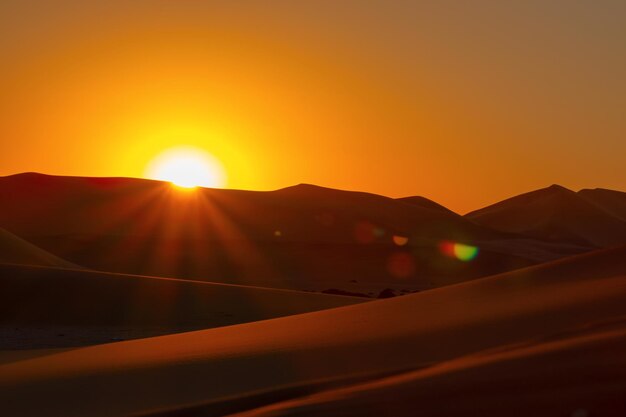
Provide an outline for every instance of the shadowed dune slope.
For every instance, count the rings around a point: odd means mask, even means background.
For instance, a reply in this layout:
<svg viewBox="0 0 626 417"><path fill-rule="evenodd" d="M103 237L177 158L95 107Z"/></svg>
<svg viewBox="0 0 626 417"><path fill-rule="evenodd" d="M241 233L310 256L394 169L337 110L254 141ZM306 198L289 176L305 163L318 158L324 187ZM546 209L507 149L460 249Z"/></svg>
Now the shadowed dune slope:
<svg viewBox="0 0 626 417"><path fill-rule="evenodd" d="M179 326L191 326L214 327L259 320L359 303L367 299L294 291L139 276L64 269L8 265L0 265L0 324L16 326L158 326L175 329Z"/></svg>
<svg viewBox="0 0 626 417"><path fill-rule="evenodd" d="M41 249L34 245L5 230L0 228L0 263L15 264L34 265L72 268L77 268L77 266Z"/></svg>
<svg viewBox="0 0 626 417"><path fill-rule="evenodd" d="M205 401L221 401L236 396L329 378L423 367L503 346L553 338L626 315L626 246L578 256L542 265L417 294L278 319L168 336L89 347L6 365L0 367L0 397L8 414L37 415L44 409L47 415L116 415L187 407Z"/></svg>
<svg viewBox="0 0 626 417"><path fill-rule="evenodd" d="M517 196L467 214L466 217L480 224L502 231L523 234L534 238L568 241L584 245L589 244L599 247L605 247L626 244L626 223L623 217L623 206L626 202L626 194L607 190L584 190L578 193L557 185L552 186Z"/></svg>

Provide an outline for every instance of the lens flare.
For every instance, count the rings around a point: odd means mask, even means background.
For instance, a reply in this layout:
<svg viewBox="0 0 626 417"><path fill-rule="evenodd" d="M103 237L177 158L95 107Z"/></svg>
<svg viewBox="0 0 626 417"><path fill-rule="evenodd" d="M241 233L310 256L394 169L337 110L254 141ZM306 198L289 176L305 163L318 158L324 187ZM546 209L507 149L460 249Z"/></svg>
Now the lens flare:
<svg viewBox="0 0 626 417"><path fill-rule="evenodd" d="M457 259L466 262L473 260L477 256L479 252L479 248L475 246L449 241L444 241L440 243L439 248L442 253L448 257Z"/></svg>
<svg viewBox="0 0 626 417"><path fill-rule="evenodd" d="M474 259L478 254L478 247L475 246L456 243L454 247L454 252L457 258L463 261L470 261Z"/></svg>
<svg viewBox="0 0 626 417"><path fill-rule="evenodd" d="M407 244L409 240L409 238L404 236L396 235L395 234L392 238L393 243L397 245L398 246L403 246Z"/></svg>

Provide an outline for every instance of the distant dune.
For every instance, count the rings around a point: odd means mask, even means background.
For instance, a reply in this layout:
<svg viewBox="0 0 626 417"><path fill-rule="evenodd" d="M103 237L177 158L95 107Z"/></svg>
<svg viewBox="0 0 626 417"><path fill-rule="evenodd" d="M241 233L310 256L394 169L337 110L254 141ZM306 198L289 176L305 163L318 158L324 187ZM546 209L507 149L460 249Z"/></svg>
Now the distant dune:
<svg viewBox="0 0 626 417"><path fill-rule="evenodd" d="M583 190L578 193L557 185L520 195L467 214L467 218L479 224L503 231L521 234L536 238L568 242L599 247L608 247L626 243L626 193L607 190Z"/></svg>
<svg viewBox="0 0 626 417"><path fill-rule="evenodd" d="M523 415L524 410L547 410L555 415L571 416L577 406L592 416L623 399L620 389L623 385L622 333L626 314L626 246L586 254L512 272L411 295L301 315L189 333L89 347L0 366L0 398L8 415L40 415L43 409L48 416L120 415L162 411L167 415L224 415L303 395L314 393L345 378L345 385L354 385L354 378L380 379L376 386L355 387L344 394L302 400L303 407L275 406L296 415L310 415L313 409L325 415L345 415L343 405L351 406L348 415L381 415L388 405L392 411L405 410L398 415L416 415L423 405L426 415L468 415L468 405L488 416ZM381 379L380 373L412 371L416 373L386 381Z"/></svg>
<svg viewBox="0 0 626 417"><path fill-rule="evenodd" d="M518 268L591 249L589 243L553 242L495 230L458 215L423 197L396 199L368 193L337 190L305 184L269 192L210 189L182 191L162 182L138 179L63 177L26 173L0 178L0 226L69 261L96 270L173 277L268 287L321 291L332 289L375 295L388 287L398 291L423 290ZM442 252L441 246L462 243L478 248L477 256L468 263Z"/></svg>
<svg viewBox="0 0 626 417"><path fill-rule="evenodd" d="M229 325L272 318L359 303L367 299L322 294L158 278L62 269L8 265L0 265L0 349L23 347L43 348L101 343L121 338L125 339Z"/></svg>
<svg viewBox="0 0 626 417"><path fill-rule="evenodd" d="M27 173L0 178L0 197L8 197L0 212L0 221L21 236L34 236L68 234L111 234L179 236L190 238L206 238L206 233L224 240L245 238L271 241L280 240L327 243L390 242L394 234L435 238L460 239L475 239L496 237L502 234L477 225L451 212L412 204L369 193L337 190L305 184L269 192L211 189L199 189L189 192L173 189L169 183L141 179L64 177ZM180 221L184 219L194 227L179 229L161 221ZM218 220L226 224L215 224Z"/></svg>
<svg viewBox="0 0 626 417"><path fill-rule="evenodd" d="M595 189L584 189L579 191L578 194L607 212L620 219L626 222L626 193L619 191L597 188Z"/></svg>
<svg viewBox="0 0 626 417"><path fill-rule="evenodd" d="M409 204L428 209L437 211L444 212L451 214L457 214L445 207L433 201L422 196L411 196L409 197L397 198L396 201L400 201Z"/></svg>
<svg viewBox="0 0 626 417"><path fill-rule="evenodd" d="M77 268L77 266L45 251L5 230L0 228L0 263L34 265L71 268Z"/></svg>

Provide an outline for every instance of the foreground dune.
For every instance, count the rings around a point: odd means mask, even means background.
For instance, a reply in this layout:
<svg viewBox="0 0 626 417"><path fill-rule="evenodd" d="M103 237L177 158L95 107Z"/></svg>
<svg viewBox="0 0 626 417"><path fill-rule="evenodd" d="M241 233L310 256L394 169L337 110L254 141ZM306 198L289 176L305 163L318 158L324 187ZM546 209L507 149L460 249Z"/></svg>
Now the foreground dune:
<svg viewBox="0 0 626 417"><path fill-rule="evenodd" d="M233 403L233 397L248 398L255 393L277 390L327 379L374 375L428 366L486 350L550 338L626 315L626 246L576 257L462 284L402 297L278 319L168 336L88 347L0 366L0 397L7 415L52 415L118 415L186 408L196 403L210 408ZM243 402L226 411L241 411L247 407Z"/></svg>
<svg viewBox="0 0 626 417"><path fill-rule="evenodd" d="M0 349L24 347L37 348L90 344L124 338L132 338L255 321L353 304L365 301L361 298L222 284L76 270L0 264Z"/></svg>
<svg viewBox="0 0 626 417"><path fill-rule="evenodd" d="M409 416L476 416L479 410L481 416L569 416L573 417L592 416L622 416L626 414L626 357L622 354L626 348L626 323L621 322L618 329L575 335L564 340L541 342L530 346L514 347L500 352L463 357L425 369L402 374L278 403L241 413L236 417L321 416L376 416L387 415L396 417ZM207 407L195 407L194 416L210 415Z"/></svg>

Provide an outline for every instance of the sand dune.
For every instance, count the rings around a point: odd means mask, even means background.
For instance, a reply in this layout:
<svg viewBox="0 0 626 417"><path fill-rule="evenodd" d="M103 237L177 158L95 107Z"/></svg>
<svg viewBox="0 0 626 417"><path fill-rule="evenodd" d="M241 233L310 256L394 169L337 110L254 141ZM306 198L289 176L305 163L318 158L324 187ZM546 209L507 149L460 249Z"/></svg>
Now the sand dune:
<svg viewBox="0 0 626 417"><path fill-rule="evenodd" d="M29 348L27 349L16 349L0 350L0 364L5 363L10 363L42 356L58 353L69 349L71 348L63 348L41 349L33 349Z"/></svg>
<svg viewBox="0 0 626 417"><path fill-rule="evenodd" d="M246 238L273 241L278 239L301 242L350 243L361 241L389 242L395 233L411 236L458 239L499 237L499 233L477 225L453 213L401 202L387 197L363 192L344 191L304 184L269 192L263 192L201 188L188 192L173 189L169 183L139 179L64 177L27 173L0 178L0 196L11 196L0 210L0 222L11 226L11 230L23 236L74 234L80 235L101 233L137 235L158 234L203 238L208 234L225 240ZM164 227L173 221L182 219L195 226L177 229ZM218 220L229 224L217 224Z"/></svg>
<svg viewBox="0 0 626 417"><path fill-rule="evenodd" d="M517 196L467 214L466 217L478 223L498 230L522 234L537 238L591 245L598 247L609 247L626 243L626 222L623 217L623 208L626 203L626 194L605 190L584 190L578 193L557 185L552 186Z"/></svg>
<svg viewBox="0 0 626 417"><path fill-rule="evenodd" d="M407 296L278 319L168 336L89 347L0 366L0 396L8 414L37 415L44 409L47 415L118 415L187 407L204 402L208 410L236 396L245 397L261 390L274 390L324 379L389 372L430 366L488 350L496 350L508 345L535 343L548 339L558 340L582 329L626 316L626 247L592 253L461 284ZM594 380L590 383L595 386L602 382Z"/></svg>
<svg viewBox="0 0 626 417"><path fill-rule="evenodd" d="M206 189L198 189L191 192L174 189L171 184L141 179L60 177L30 173L0 178L0 198L7 202L0 207L0 225L65 259L96 270L174 277L269 287L321 291L333 288L374 295L386 288L411 291L426 289L510 270L584 251L587 247L569 245L564 249L483 227L424 198L393 199L368 193L343 191L304 184L270 192ZM472 263L445 256L439 248L442 241L464 242L482 248Z"/></svg>
<svg viewBox="0 0 626 417"><path fill-rule="evenodd" d="M618 329L571 336L563 340L538 343L528 346L512 347L501 352L463 357L425 369L307 396L232 415L231 417L326 416L373 416L388 415L397 417L408 416L475 416L479 409L481 416L611 416L620 417L626 413L626 358L622 353L626 348L626 323L621 322ZM207 416L208 409L197 407L195 416Z"/></svg>
<svg viewBox="0 0 626 417"><path fill-rule="evenodd" d="M457 214L452 211L444 206L422 196L411 196L409 197L397 198L396 201L400 201L409 204L425 208L432 210L446 212L452 214Z"/></svg>
<svg viewBox="0 0 626 417"><path fill-rule="evenodd" d="M626 222L626 193L619 191L605 189L599 188L594 189L584 189L579 191L578 194L602 209Z"/></svg>
<svg viewBox="0 0 626 417"><path fill-rule="evenodd" d="M197 329L229 325L272 318L359 303L367 299L282 290L209 283L74 270L7 265L0 265L0 349L24 346L41 348L90 344L121 338L127 339Z"/></svg>
<svg viewBox="0 0 626 417"><path fill-rule="evenodd" d="M3 229L0 229L0 263L21 264L73 268L77 268L77 266L39 248L34 245Z"/></svg>

